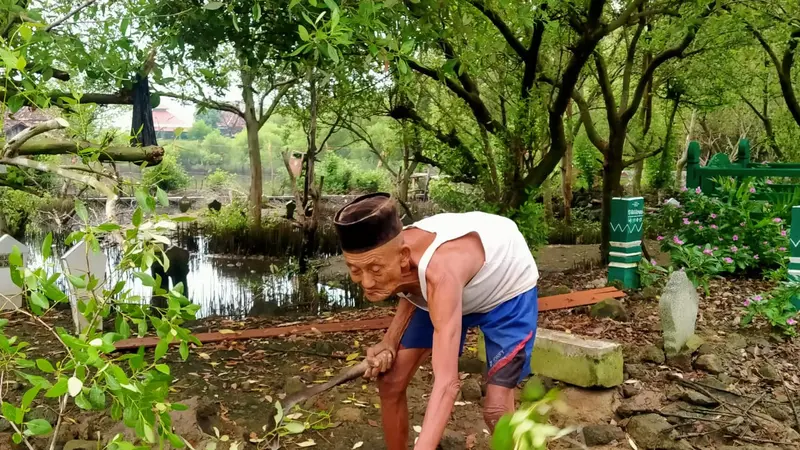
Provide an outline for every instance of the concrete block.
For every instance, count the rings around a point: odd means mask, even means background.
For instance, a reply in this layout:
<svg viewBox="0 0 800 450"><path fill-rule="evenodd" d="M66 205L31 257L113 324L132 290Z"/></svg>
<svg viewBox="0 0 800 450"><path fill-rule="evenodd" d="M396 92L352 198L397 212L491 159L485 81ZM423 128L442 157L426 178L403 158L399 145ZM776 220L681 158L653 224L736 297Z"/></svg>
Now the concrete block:
<svg viewBox="0 0 800 450"><path fill-rule="evenodd" d="M557 331L539 328L537 332L531 363L533 373L581 387L614 387L623 383L623 361L622 346L616 343L586 338Z"/></svg>

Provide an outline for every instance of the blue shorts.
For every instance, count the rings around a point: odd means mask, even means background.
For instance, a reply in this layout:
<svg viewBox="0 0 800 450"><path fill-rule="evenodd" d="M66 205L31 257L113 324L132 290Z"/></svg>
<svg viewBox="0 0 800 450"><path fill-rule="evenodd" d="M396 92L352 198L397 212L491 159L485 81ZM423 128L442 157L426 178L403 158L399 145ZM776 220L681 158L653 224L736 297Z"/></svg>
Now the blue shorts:
<svg viewBox="0 0 800 450"><path fill-rule="evenodd" d="M487 360L486 383L513 388L531 373L530 361L537 328L538 306L538 287L534 288L505 302L485 313L474 313L463 316L460 352L463 350L467 329L478 326L484 335ZM434 328L428 312L417 308L408 325L401 340L402 348L432 348Z"/></svg>

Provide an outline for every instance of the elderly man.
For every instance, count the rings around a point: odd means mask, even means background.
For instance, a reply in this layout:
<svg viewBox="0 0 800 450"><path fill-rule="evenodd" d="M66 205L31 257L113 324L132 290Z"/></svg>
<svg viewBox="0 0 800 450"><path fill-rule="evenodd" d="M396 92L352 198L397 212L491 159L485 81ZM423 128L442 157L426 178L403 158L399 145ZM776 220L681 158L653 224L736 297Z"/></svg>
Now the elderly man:
<svg viewBox="0 0 800 450"><path fill-rule="evenodd" d="M537 326L537 289L538 271L530 250L514 222L504 217L479 212L438 214L403 228L399 219L394 200L386 193L374 193L357 198L336 213L334 222L352 279L362 286L368 300L375 302L397 295L400 299L395 316L382 341L368 350L367 358L370 365L365 377L378 378L384 434L388 450L406 449L409 429L406 388L420 365L432 353L434 380L419 438L414 449L434 450L439 444L459 390L458 361L468 327L480 327L485 338L488 367L484 377L487 385L483 417L492 430L503 414L514 410L514 387L530 373L530 359Z"/></svg>

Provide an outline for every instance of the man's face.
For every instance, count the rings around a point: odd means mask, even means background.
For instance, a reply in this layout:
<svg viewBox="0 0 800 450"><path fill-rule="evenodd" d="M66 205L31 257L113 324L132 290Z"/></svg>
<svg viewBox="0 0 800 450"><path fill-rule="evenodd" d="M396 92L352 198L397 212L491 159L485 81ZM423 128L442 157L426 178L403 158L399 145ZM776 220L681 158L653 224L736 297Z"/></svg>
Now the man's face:
<svg viewBox="0 0 800 450"><path fill-rule="evenodd" d="M372 302L379 302L387 299L396 292L402 281L404 272L409 269L409 249L403 245L402 235L379 247L364 253L344 253L345 260L350 272L352 280L361 285L368 300Z"/></svg>

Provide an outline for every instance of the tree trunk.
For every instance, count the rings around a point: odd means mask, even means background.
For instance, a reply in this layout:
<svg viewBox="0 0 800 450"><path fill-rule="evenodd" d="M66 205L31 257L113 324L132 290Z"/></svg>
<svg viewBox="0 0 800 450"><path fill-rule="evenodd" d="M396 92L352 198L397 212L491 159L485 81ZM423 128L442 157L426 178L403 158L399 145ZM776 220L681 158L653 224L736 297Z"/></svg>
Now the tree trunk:
<svg viewBox="0 0 800 450"><path fill-rule="evenodd" d="M688 146L692 139L692 134L694 127L696 116L696 109L693 109L688 130L687 131L685 143L682 149L682 155L676 164L675 187L678 191L684 184L683 177L683 171L687 161L687 154Z"/></svg>
<svg viewBox="0 0 800 450"><path fill-rule="evenodd" d="M601 257L604 264L608 261L608 254L610 246L610 237L611 229L610 225L611 211L611 201L613 197L623 195L621 183L621 177L623 169L623 154L625 139L624 133L619 133L612 130L610 134L610 138L604 160L603 171L602 203L601 224Z"/></svg>
<svg viewBox="0 0 800 450"><path fill-rule="evenodd" d="M574 135L571 133L572 129L571 123L572 115L572 101L567 108L567 128L570 132L566 143L565 152L561 162L562 189L562 193L564 204L564 221L566 225L571 225L571 205L573 197L572 185L573 169L573 151Z"/></svg>
<svg viewBox="0 0 800 450"><path fill-rule="evenodd" d="M310 106L309 107L309 122L307 138L307 150L305 160L305 172L302 209L303 218L302 225L303 235L299 265L300 275L306 274L308 270L308 264L314 247L318 222L320 193L322 187L320 182L319 191L315 185L315 162L317 151L316 139L318 112L318 97L316 80L314 75L313 68L309 68L308 73Z"/></svg>
<svg viewBox="0 0 800 450"><path fill-rule="evenodd" d="M242 89L243 98L245 103L245 117L244 117L247 139L250 166L251 178L249 197L251 226L253 230L260 230L261 226L261 210L263 190L262 175L262 169L258 131L260 127L255 108L253 85L252 75L246 70L242 70L241 75L243 88Z"/></svg>
<svg viewBox="0 0 800 450"><path fill-rule="evenodd" d="M651 125L652 115L652 79L647 83L643 97L643 108L640 113L642 130L642 138L648 134ZM637 196L641 194L641 189L645 159L635 163L632 188L633 194ZM652 53L648 51L643 57L642 66L643 72L650 65L652 58Z"/></svg>
<svg viewBox="0 0 800 450"><path fill-rule="evenodd" d="M551 221L553 217L553 202L552 197L551 178L547 178L542 185L543 202L545 217L548 221Z"/></svg>

